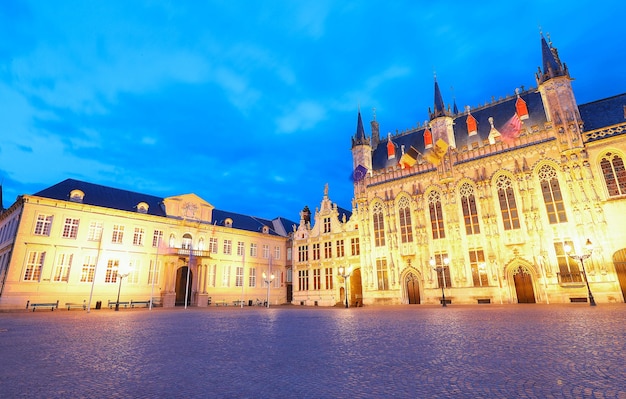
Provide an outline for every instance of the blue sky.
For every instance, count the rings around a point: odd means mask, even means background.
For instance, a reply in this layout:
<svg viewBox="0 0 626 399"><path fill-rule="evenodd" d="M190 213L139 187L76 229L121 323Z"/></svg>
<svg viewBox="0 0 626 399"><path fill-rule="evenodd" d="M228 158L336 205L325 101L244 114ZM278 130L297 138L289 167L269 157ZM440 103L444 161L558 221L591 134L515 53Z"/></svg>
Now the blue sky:
<svg viewBox="0 0 626 399"><path fill-rule="evenodd" d="M623 1L522 2L327 1L236 1L24 1L2 0L0 10L0 171L6 208L21 194L30 194L68 178L161 196L195 193L219 209L269 218L281 216L297 221L303 206L318 207L327 182L331 200L348 209L352 199L350 137L354 135L359 105L368 131L374 107L382 136L424 122L433 103L433 77L435 72L446 103L475 106L514 93L515 87L536 87L534 74L541 63L540 29L550 37L574 79L573 86L579 104L626 92L625 59L623 28L626 6Z"/></svg>

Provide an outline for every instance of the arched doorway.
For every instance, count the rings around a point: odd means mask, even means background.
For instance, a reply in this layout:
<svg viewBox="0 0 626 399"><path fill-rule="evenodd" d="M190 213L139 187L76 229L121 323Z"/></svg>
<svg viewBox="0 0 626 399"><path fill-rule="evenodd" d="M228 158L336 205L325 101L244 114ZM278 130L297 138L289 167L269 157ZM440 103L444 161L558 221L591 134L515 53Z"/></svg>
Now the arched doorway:
<svg viewBox="0 0 626 399"><path fill-rule="evenodd" d="M361 269L357 267L349 278L348 294L350 306L363 306L362 284L361 275Z"/></svg>
<svg viewBox="0 0 626 399"><path fill-rule="evenodd" d="M618 282L620 286L622 293L624 301L626 302L626 249L622 249L618 251L613 255L613 262L616 270Z"/></svg>
<svg viewBox="0 0 626 399"><path fill-rule="evenodd" d="M405 278L405 283L407 299L409 304L420 304L420 298L419 281L417 275L412 273L408 273Z"/></svg>
<svg viewBox="0 0 626 399"><path fill-rule="evenodd" d="M183 266L178 269L176 275L176 299L175 306L184 306L185 304L186 290L189 289L187 296L187 305L189 306L191 303L191 291L193 279L193 273L189 270L187 266ZM189 274L189 284L187 284L187 278Z"/></svg>
<svg viewBox="0 0 626 399"><path fill-rule="evenodd" d="M534 289L533 288L532 277L528 269L523 267L524 266L520 266L513 271L513 277L518 303L535 303Z"/></svg>

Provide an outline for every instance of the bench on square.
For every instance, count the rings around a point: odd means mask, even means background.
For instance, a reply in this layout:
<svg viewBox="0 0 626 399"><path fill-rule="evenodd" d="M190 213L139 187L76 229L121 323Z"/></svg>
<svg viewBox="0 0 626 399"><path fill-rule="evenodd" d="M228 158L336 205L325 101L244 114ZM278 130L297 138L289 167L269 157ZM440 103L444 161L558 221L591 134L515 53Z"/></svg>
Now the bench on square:
<svg viewBox="0 0 626 399"><path fill-rule="evenodd" d="M71 302L65 303L65 307L66 306L68 311L72 308L81 308L84 310L86 310L87 304L86 306L86 302L84 299L83 303L73 303Z"/></svg>
<svg viewBox="0 0 626 399"><path fill-rule="evenodd" d="M233 306L245 306L246 301L244 300L237 300L233 301Z"/></svg>
<svg viewBox="0 0 626 399"><path fill-rule="evenodd" d="M59 302L58 300L54 303L30 303L30 301L27 301L26 308L27 309L32 306L33 313L38 307L43 307L45 308L50 307L50 308L52 312L55 308L58 309Z"/></svg>
<svg viewBox="0 0 626 399"><path fill-rule="evenodd" d="M585 303L589 300L585 297L570 297L570 302L573 303Z"/></svg>
<svg viewBox="0 0 626 399"><path fill-rule="evenodd" d="M113 306L120 305L124 305L125 309L129 304L129 301L121 301L119 302L108 300L108 306L110 310Z"/></svg>
<svg viewBox="0 0 626 399"><path fill-rule="evenodd" d="M137 305L145 305L145 307L149 307L150 305L150 300L141 301L137 301L131 300L130 303L131 308L133 308Z"/></svg>
<svg viewBox="0 0 626 399"><path fill-rule="evenodd" d="M220 305L224 306L228 306L228 305L227 301L223 300L219 300L221 301L216 301L214 302L216 306L220 306Z"/></svg>

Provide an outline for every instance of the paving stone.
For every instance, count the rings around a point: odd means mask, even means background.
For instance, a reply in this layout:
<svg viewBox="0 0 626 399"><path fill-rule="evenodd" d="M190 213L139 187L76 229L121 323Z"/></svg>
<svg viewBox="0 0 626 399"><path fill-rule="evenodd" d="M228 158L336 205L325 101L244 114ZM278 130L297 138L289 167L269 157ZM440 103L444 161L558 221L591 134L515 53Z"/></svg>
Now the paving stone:
<svg viewBox="0 0 626 399"><path fill-rule="evenodd" d="M269 308L144 309L40 312L0 313L0 397L13 398L284 398L611 398L626 399L626 304L613 304L593 307L579 305L461 306L397 306L350 308L313 308L286 306Z"/></svg>

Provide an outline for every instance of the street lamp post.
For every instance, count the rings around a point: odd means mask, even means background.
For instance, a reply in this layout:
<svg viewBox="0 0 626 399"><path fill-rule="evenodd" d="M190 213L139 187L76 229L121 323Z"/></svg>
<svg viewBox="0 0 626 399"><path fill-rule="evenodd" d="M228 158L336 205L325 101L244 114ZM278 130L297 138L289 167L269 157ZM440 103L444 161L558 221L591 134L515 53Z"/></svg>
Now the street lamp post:
<svg viewBox="0 0 626 399"><path fill-rule="evenodd" d="M132 270L132 268L128 266L122 268L118 268L117 273L118 279L119 277L119 283L117 299L115 309L115 311L119 311L119 306L121 289L122 281L123 278L129 275Z"/></svg>
<svg viewBox="0 0 626 399"><path fill-rule="evenodd" d="M269 277L264 271L262 274L265 284L266 282L267 288L267 292L266 307L269 308L270 306L270 289L271 283L274 279L275 277L272 273Z"/></svg>
<svg viewBox="0 0 626 399"><path fill-rule="evenodd" d="M348 293L347 278L351 275L352 269L352 265L347 268L342 267L344 266L340 266L338 270L340 275L344 278L344 284L345 308L349 308Z"/></svg>
<svg viewBox="0 0 626 399"><path fill-rule="evenodd" d="M585 245L585 253L580 255L571 253L572 249L571 245L565 245L564 249L567 254L570 258L574 259L580 262L583 274L588 292L588 297L590 306L596 306L596 304L590 288L584 264L584 260L585 260L591 257L593 250L593 243L588 238Z"/></svg>
<svg viewBox="0 0 626 399"><path fill-rule="evenodd" d="M442 293L442 307L446 307L447 305L445 297L445 291L444 289L446 285L445 273L445 269L444 266L438 267L436 266L436 262L434 258L431 257L429 261L430 266L438 273L440 268L441 269L442 277L442 281L443 283L441 287ZM445 266L447 266L450 262L448 257L445 257L443 260Z"/></svg>

